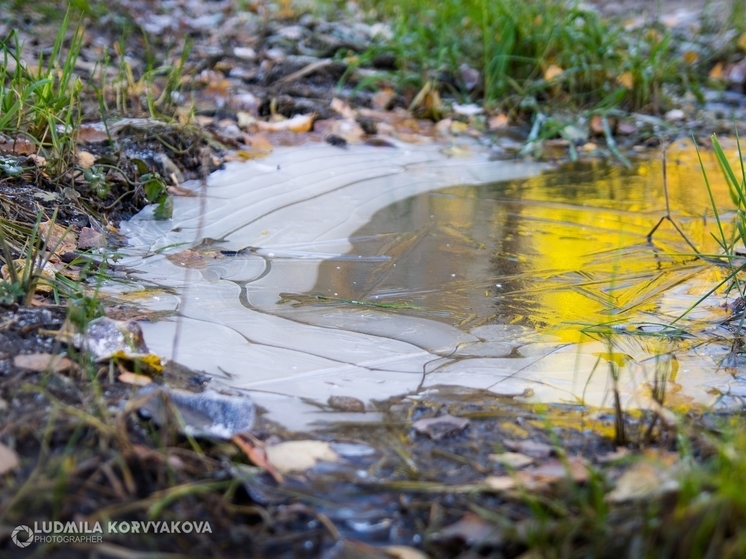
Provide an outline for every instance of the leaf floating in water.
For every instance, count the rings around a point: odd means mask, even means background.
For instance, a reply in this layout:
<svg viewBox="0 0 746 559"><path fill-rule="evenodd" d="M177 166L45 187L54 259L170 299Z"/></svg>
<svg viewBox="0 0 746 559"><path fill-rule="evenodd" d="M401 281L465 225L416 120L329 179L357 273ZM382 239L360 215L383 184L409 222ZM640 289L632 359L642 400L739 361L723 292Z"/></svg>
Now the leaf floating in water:
<svg viewBox="0 0 746 559"><path fill-rule="evenodd" d="M197 393L161 386L149 385L140 390L139 395L155 394L140 408L159 425L166 424L176 411L180 417L179 429L187 435L228 439L239 433L247 432L252 428L255 416L255 406L248 395L237 392L230 394L223 394L210 389Z"/></svg>
<svg viewBox="0 0 746 559"><path fill-rule="evenodd" d="M337 395L329 397L327 402L329 406L336 410L351 412L365 412L365 406L363 402L357 398L345 396L335 396Z"/></svg>
<svg viewBox="0 0 746 559"><path fill-rule="evenodd" d="M438 417L422 419L414 422L413 426L417 432L429 436L432 440L437 441L445 437L453 435L465 429L470 423L468 419L456 417L449 415L444 415Z"/></svg>

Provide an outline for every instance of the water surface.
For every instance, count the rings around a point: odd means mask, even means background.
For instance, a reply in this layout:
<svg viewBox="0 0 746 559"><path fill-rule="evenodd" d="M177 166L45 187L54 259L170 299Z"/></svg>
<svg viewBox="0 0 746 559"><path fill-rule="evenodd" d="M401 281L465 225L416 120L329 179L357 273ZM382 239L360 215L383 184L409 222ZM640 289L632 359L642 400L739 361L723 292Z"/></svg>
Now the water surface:
<svg viewBox="0 0 746 559"><path fill-rule="evenodd" d="M177 330L176 361L226 378L231 384L249 389L274 418L294 426L329 416L317 406L336 394L369 401L442 384L455 384L543 400L609 405L611 367L618 374L627 406L645 405L656 378L665 377L670 394L682 402L712 404L742 390L740 381L720 365L731 351L722 326L724 296L714 294L680 322L687 334L681 339L636 336L641 325L654 330L676 319L724 276L724 270L693 257L692 250L669 223L663 223L650 244L645 237L666 210L660 159L637 162L632 170L597 162L572 164L551 171L536 164L494 161L475 149L465 157L449 157L440 146L386 148L317 146L280 152L263 161L236 165L212 176L204 205L196 199L178 200L174 222L154 222L146 212L127 225L134 244L150 256L127 261L143 279L177 290L150 305L177 306L182 320L144 325L147 342L159 353L170 357ZM684 142L669 149L668 184L675 219L691 242L705 252L716 252L709 200L692 146ZM727 194L710 157L705 156L718 200L726 207ZM178 254L202 238L196 261ZM609 342L598 325L607 325L619 333Z"/></svg>

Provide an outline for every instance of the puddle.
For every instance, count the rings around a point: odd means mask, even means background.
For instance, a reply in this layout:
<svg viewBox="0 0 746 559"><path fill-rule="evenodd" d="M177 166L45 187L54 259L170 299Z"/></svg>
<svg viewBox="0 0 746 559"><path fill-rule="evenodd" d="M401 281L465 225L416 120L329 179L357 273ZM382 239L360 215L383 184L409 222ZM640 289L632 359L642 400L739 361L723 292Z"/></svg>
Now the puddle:
<svg viewBox="0 0 746 559"><path fill-rule="evenodd" d="M350 396L366 402L441 385L458 385L551 402L610 405L610 367L616 367L627 406L645 406L654 380L665 375L671 403L734 404L722 394L746 394L746 385L720 366L731 346L711 341L722 334L723 296L712 296L679 323L688 333L682 339L636 336L637 325L654 330L675 320L724 276L725 271L691 258L691 250L668 222L663 224L649 245L645 236L666 210L660 162L641 162L632 170L600 163L574 164L550 172L538 164L492 161L476 150L468 157L448 157L432 146L389 148L314 146L277 152L265 160L233 165L211 177L206 200L178 198L173 221L155 222L146 210L124 227L135 248L123 261L142 281L174 290L146 301L154 309L178 308L182 320L142 324L149 347L163 356L222 377L234 386L248 389L273 418L294 429L323 419L374 420L376 414L333 413L324 405L330 396ZM709 231L715 228L695 151L687 142L670 147L668 175L671 206L682 231L704 252L717 252ZM728 195L712 157L705 155L718 200L727 208ZM590 327L611 323L617 334L610 345ZM195 251L185 252L197 238L212 239Z"/></svg>

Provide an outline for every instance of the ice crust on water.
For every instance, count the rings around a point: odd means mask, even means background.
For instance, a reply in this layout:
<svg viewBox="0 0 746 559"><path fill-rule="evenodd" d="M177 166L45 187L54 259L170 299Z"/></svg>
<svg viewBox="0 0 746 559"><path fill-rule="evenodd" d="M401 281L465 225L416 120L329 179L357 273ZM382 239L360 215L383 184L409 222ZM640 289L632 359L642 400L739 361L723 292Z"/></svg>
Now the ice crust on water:
<svg viewBox="0 0 746 559"><path fill-rule="evenodd" d="M444 156L436 144L386 149L355 145L343 150L325 145L277 150L265 160L230 164L210 177L204 204L197 198L176 198L173 220L157 223L147 209L121 227L131 240L131 251L120 263L134 270L138 278L176 290L181 321L176 360L188 366L214 374L233 386L249 390L257 404L269 409L269 418L293 428L304 428L310 422L331 417L369 421L375 414L329 413L305 402L309 399L323 404L331 396L350 396L367 402L442 384L460 385L552 402L580 402L595 405L608 404L610 389L607 373L593 370L603 344L561 345L522 326L491 324L465 331L440 321L354 305L298 306L281 302L281 293L304 294L316 286L320 266L325 260L354 258L350 237L381 209L424 192L457 185L477 185L532 176L544 169L541 165L521 162L490 162L486 153L460 158ZM214 247L232 251L254 247L241 258L215 261L202 270L180 268L164 256L199 243L199 237L221 240ZM689 354L680 359L693 373L679 376L681 394L710 403L704 371L716 365L710 356ZM142 323L147 345L162 357L171 358L176 322ZM625 381L625 405L644 405L645 397L636 389L652 378L643 350L629 349L640 357Z"/></svg>

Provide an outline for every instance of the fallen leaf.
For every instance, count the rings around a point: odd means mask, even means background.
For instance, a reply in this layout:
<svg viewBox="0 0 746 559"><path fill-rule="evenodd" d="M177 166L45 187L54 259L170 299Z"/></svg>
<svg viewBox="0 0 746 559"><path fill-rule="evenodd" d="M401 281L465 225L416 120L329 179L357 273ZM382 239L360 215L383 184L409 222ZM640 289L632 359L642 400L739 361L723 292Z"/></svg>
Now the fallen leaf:
<svg viewBox="0 0 746 559"><path fill-rule="evenodd" d="M180 252L166 255L166 259L174 265L190 268L199 269L206 267L206 263L204 257L200 252L191 249L187 249Z"/></svg>
<svg viewBox="0 0 746 559"><path fill-rule="evenodd" d="M496 524L488 522L477 515L472 513L466 513L461 519L452 524L448 525L432 536L436 540L442 541L447 540L459 540L469 545L480 544L484 544L499 545L503 539L499 529Z"/></svg>
<svg viewBox="0 0 746 559"><path fill-rule="evenodd" d="M631 72L624 72L617 77L616 80L617 83L628 90L632 89L634 85L634 80L633 76Z"/></svg>
<svg viewBox="0 0 746 559"><path fill-rule="evenodd" d="M75 141L81 143L101 143L109 140L109 135L103 122L96 122L98 123L82 124L77 127L74 133Z"/></svg>
<svg viewBox="0 0 746 559"><path fill-rule="evenodd" d="M63 372L73 368L75 364L66 356L46 353L36 353L34 354L28 354L16 355L13 360L14 366L20 369L29 370L38 372L51 371L57 373Z"/></svg>
<svg viewBox="0 0 746 559"><path fill-rule="evenodd" d="M450 415L443 415L443 416L421 419L413 423L413 427L417 432L429 436L432 440L437 441L443 438L457 433L465 429L470 423L468 419L455 417Z"/></svg>
<svg viewBox="0 0 746 559"><path fill-rule="evenodd" d="M394 559L428 559L428 555L417 549L411 547L399 545L391 545L383 548L388 555Z"/></svg>
<svg viewBox="0 0 746 559"><path fill-rule="evenodd" d="M2 443L0 443L0 475L3 475L17 468L20 464L18 456L16 452Z"/></svg>
<svg viewBox="0 0 746 559"><path fill-rule="evenodd" d="M14 138L8 138L4 136L0 136L0 152L16 155L30 155L37 152L37 147L34 142L22 136L17 136Z"/></svg>
<svg viewBox="0 0 746 559"><path fill-rule="evenodd" d="M289 131L297 133L308 132L313 129L313 123L316 115L313 112L312 114L302 115L297 115L291 118L277 122L269 122L257 121L256 124L257 128L261 131L268 132L274 132Z"/></svg>
<svg viewBox="0 0 746 559"><path fill-rule="evenodd" d="M723 62L719 62L709 71L709 78L715 80L723 80L725 76Z"/></svg>
<svg viewBox="0 0 746 559"><path fill-rule="evenodd" d="M516 488L517 486L516 480L512 477L508 476L488 476L484 481L485 485L498 492L512 490Z"/></svg>
<svg viewBox="0 0 746 559"><path fill-rule="evenodd" d="M361 141L366 134L360 125L355 120L337 120L331 122L327 128L327 136L335 136L341 138L348 143L356 143Z"/></svg>
<svg viewBox="0 0 746 559"><path fill-rule="evenodd" d="M383 88L374 94L371 101L374 109L379 111L383 111L387 109L393 98L395 93L393 89L389 88Z"/></svg>
<svg viewBox="0 0 746 559"><path fill-rule="evenodd" d="M696 51L688 50L684 52L682 56L685 62L689 65L694 65L699 59L699 55Z"/></svg>
<svg viewBox="0 0 746 559"><path fill-rule="evenodd" d="M244 142L253 150L269 153L273 151L273 145L265 135L260 133L252 134L251 135L247 134L244 135Z"/></svg>
<svg viewBox="0 0 746 559"><path fill-rule="evenodd" d="M509 122L509 118L505 114L501 113L500 114L492 116L487 120L488 129L492 131L504 128L508 126Z"/></svg>
<svg viewBox="0 0 746 559"><path fill-rule="evenodd" d="M348 103L335 97L331 100L330 107L331 109L339 114L345 119L354 121L356 114L354 110L350 106Z"/></svg>
<svg viewBox="0 0 746 559"><path fill-rule="evenodd" d="M616 504L630 501L651 500L664 494L678 491L678 483L672 476L669 470L660 469L647 462L640 462L624 472L617 482L615 487L606 497L606 501Z"/></svg>
<svg viewBox="0 0 746 559"><path fill-rule="evenodd" d="M544 79L547 81L551 81L555 79L561 75L564 71L562 68L556 65L551 65L544 71Z"/></svg>
<svg viewBox="0 0 746 559"><path fill-rule="evenodd" d="M558 460L550 460L531 470L523 470L517 474L519 480L524 482L530 486L530 482L552 484L568 478L577 483L582 483L588 480L589 473L586 461L579 457L570 457L565 462Z"/></svg>
<svg viewBox="0 0 746 559"><path fill-rule="evenodd" d="M511 468L518 469L525 467L533 463L534 459L524 454L512 452L507 452L499 454L492 454L488 455L488 458L493 461Z"/></svg>
<svg viewBox="0 0 746 559"><path fill-rule="evenodd" d="M274 478L277 483L283 483L284 479L274 466L267 462L265 447L251 440L251 438L245 438L239 434L232 436L232 441L242 450L253 464L265 470Z"/></svg>
<svg viewBox="0 0 746 559"><path fill-rule="evenodd" d="M152 383L152 379L145 375L141 375L133 373L128 371L124 371L118 376L118 380L121 382L138 386L144 386Z"/></svg>
<svg viewBox="0 0 746 559"><path fill-rule="evenodd" d="M75 162L77 166L86 169L90 169L95 163L96 159L94 155L89 152L85 151L78 151L75 155Z"/></svg>
<svg viewBox="0 0 746 559"><path fill-rule="evenodd" d="M533 458L543 459L549 457L554 452L554 448L547 444L531 440L526 440L518 441L509 439L503 441L503 445L508 449L515 452L521 453Z"/></svg>
<svg viewBox="0 0 746 559"><path fill-rule="evenodd" d="M289 441L265 447L267 461L281 473L302 472L314 467L318 461L336 462L340 457L333 451L329 442L310 440L303 440L299 441Z"/></svg>
<svg viewBox="0 0 746 559"><path fill-rule="evenodd" d="M365 406L363 402L357 398L346 396L330 396L327 402L329 406L337 410L352 412L365 412Z"/></svg>
<svg viewBox="0 0 746 559"><path fill-rule="evenodd" d="M74 252L77 247L77 237L72 230L50 220L38 224L38 229L40 236L44 241L48 250L59 256Z"/></svg>
<svg viewBox="0 0 746 559"><path fill-rule="evenodd" d="M93 248L98 248L106 246L106 240L103 234L89 227L83 227L80 231L77 244L77 249L82 250Z"/></svg>
<svg viewBox="0 0 746 559"><path fill-rule="evenodd" d="M630 450L624 447L617 447L615 451L600 455L596 456L596 461L600 463L600 464L604 464L618 461L630 455Z"/></svg>

